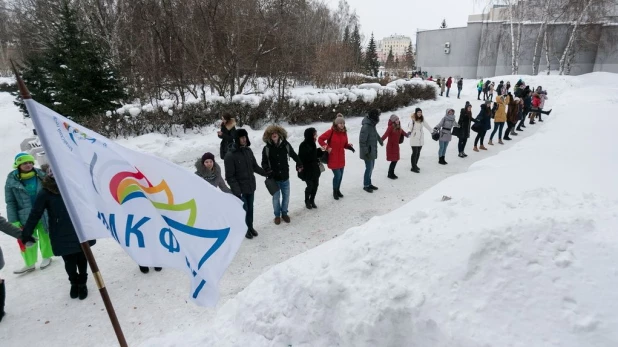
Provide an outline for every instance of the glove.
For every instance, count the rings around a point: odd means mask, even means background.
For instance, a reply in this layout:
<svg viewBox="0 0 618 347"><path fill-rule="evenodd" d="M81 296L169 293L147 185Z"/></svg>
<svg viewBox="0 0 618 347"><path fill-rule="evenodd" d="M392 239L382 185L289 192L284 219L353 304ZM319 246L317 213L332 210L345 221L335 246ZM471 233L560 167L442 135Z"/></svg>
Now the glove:
<svg viewBox="0 0 618 347"><path fill-rule="evenodd" d="M34 245L37 241L37 239L31 236L25 237L24 238L23 234L21 240L23 244L27 247L29 247L34 246Z"/></svg>
<svg viewBox="0 0 618 347"><path fill-rule="evenodd" d="M21 229L23 227L21 223L19 221L15 221L17 222L10 223L14 226Z"/></svg>
<svg viewBox="0 0 618 347"><path fill-rule="evenodd" d="M272 175L273 171L274 170L269 169L265 171L267 177L270 177Z"/></svg>

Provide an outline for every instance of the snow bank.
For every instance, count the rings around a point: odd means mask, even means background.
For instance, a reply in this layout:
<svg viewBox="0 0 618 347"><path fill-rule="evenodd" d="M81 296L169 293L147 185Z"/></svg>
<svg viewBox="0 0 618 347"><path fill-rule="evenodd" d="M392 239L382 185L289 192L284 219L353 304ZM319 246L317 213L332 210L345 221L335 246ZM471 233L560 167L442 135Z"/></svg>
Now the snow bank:
<svg viewBox="0 0 618 347"><path fill-rule="evenodd" d="M565 83L564 92L556 96L554 111L538 133L496 156L477 162L467 173L454 176L433 187L416 199L389 214L371 219L367 224L348 230L344 235L272 268L222 307L201 337L181 332L159 341L156 345L277 346L527 346L618 346L618 220L618 185L616 178L618 151L611 136L599 136L599 123L606 129L618 128L618 119L613 115L618 101L618 90L613 82L617 75L596 73L578 77L560 77ZM537 85L548 80L537 76L527 84ZM453 199L442 202L445 195Z"/></svg>

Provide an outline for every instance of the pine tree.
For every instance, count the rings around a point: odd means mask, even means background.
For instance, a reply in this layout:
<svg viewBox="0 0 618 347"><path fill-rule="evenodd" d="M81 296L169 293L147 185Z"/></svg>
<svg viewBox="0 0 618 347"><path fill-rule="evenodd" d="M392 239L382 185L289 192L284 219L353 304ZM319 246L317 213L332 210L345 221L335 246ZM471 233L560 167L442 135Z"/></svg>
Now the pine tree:
<svg viewBox="0 0 618 347"><path fill-rule="evenodd" d="M396 57L394 63L394 67L395 69L399 69L400 67L400 62L398 57Z"/></svg>
<svg viewBox="0 0 618 347"><path fill-rule="evenodd" d="M385 66L386 69L392 69L394 66L394 57L392 47L390 47Z"/></svg>
<svg viewBox="0 0 618 347"><path fill-rule="evenodd" d="M74 118L86 117L118 108L118 101L126 97L120 81L116 77L116 72L104 51L90 34L79 27L79 20L76 10L71 8L69 0L64 0L57 13L58 22L54 24L49 40L42 51L26 58L26 65L23 71L24 79L35 100L63 115Z"/></svg>
<svg viewBox="0 0 618 347"><path fill-rule="evenodd" d="M379 69L379 64L376 45L373 33L372 33L365 55L366 65L368 73L372 76L377 77Z"/></svg>
<svg viewBox="0 0 618 347"><path fill-rule="evenodd" d="M406 51L405 59L406 67L409 69L414 69L415 65L413 48L412 43L410 43Z"/></svg>
<svg viewBox="0 0 618 347"><path fill-rule="evenodd" d="M441 29L447 28L446 20L444 18L440 26L440 30Z"/></svg>
<svg viewBox="0 0 618 347"><path fill-rule="evenodd" d="M358 68L361 68L363 65L363 60L362 45L361 38L359 30L358 25L355 25L354 29L351 36L351 44L353 45L353 49L355 60L355 62Z"/></svg>

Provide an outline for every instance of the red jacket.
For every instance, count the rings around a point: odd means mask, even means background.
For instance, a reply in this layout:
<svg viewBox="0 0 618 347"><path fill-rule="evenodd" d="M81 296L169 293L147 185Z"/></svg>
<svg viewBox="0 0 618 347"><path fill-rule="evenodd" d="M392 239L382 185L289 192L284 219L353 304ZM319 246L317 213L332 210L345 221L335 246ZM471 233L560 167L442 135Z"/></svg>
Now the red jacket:
<svg viewBox="0 0 618 347"><path fill-rule="evenodd" d="M452 83L452 79L450 78L449 77L446 83L446 86L449 88L451 88Z"/></svg>
<svg viewBox="0 0 618 347"><path fill-rule="evenodd" d="M391 162L400 160L400 147L399 140L402 135L407 137L407 133L401 129L395 130L392 125L392 122L389 120L387 129L382 137L383 141L388 138L388 141L386 147L386 153L387 161L391 161Z"/></svg>
<svg viewBox="0 0 618 347"><path fill-rule="evenodd" d="M532 106L535 108L539 108L541 103L541 100L538 94L534 94L533 97L532 102Z"/></svg>
<svg viewBox="0 0 618 347"><path fill-rule="evenodd" d="M326 146L327 149L332 147L332 149L329 155L328 168L333 170L340 169L345 167L345 148L352 149L348 142L348 139L346 131L336 131L332 128L323 133L318 139L318 143L323 147Z"/></svg>

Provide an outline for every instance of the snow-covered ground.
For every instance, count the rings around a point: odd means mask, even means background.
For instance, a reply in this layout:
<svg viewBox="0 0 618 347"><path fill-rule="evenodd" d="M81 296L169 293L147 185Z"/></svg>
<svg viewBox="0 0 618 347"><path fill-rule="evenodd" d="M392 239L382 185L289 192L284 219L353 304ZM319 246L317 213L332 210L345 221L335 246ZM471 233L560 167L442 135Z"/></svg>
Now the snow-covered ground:
<svg viewBox="0 0 618 347"><path fill-rule="evenodd" d="M337 202L330 197L332 173L326 172L322 178L315 211L307 211L302 204L304 183L293 176L289 225L274 226L271 199L262 183L258 185L255 217L259 238L245 241L221 283L221 304L217 310L198 307L186 301L186 275L170 270L144 275L113 241L102 240L93 248L129 343L147 346L281 346L611 346L618 343L616 306L618 302L616 261L617 185L614 178L616 149L600 131L618 126L612 115L618 99L614 75L597 73L579 77L545 76L524 78L530 85L542 85L550 92L547 106L555 109L546 122L533 126L504 146L491 146L487 152L474 153L468 143L468 159L458 159L455 141L447 150L447 167L437 164L437 144L428 137L420 158L421 175L409 171L410 146L402 145L402 159L397 169L398 181L386 179L387 163L382 149L375 169L373 182L381 189L370 196L362 190L363 163L356 154L349 153L342 188L345 198ZM116 341L94 284L90 283L91 295L84 303L70 299L61 258L48 269L18 277L10 271L22 265L15 241L3 235L0 239L8 265L1 275L7 280L7 316L0 326L2 346L20 346L25 344L109 346ZM195 159L207 150L219 154L215 127L173 138L154 134L118 141L124 145L170 159L192 171ZM0 93L0 135L4 141L0 151L1 174L8 173L20 141L30 133L7 93ZM459 110L468 99L479 110L474 80L466 80L461 100L443 97L395 112L406 122L416 106L422 107L430 125L436 125L447 107ZM350 140L358 147L359 118L347 119ZM297 148L305 127L288 127L291 143ZM262 131L250 131L253 150L260 157ZM322 133L330 124L313 124ZM377 128L385 131L387 114ZM452 196L452 201L440 202L442 195ZM0 211L5 211L2 197Z"/></svg>

